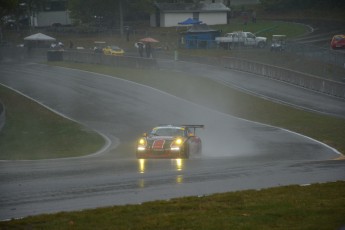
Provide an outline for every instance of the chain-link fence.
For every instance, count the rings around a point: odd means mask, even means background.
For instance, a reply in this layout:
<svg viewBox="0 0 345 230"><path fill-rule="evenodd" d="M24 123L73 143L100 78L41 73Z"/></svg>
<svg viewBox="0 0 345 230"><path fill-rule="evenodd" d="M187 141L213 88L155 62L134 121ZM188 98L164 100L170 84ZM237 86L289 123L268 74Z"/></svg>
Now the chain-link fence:
<svg viewBox="0 0 345 230"><path fill-rule="evenodd" d="M237 57L280 67L285 68L293 69L297 71L308 73L316 76L332 80L345 82L345 50L333 50L329 48L287 41L284 51L280 53L270 51L271 44L267 43L265 48L261 49L251 46L247 46L237 43L227 43L219 44L212 40L193 39L186 41L180 33L179 28L176 28L176 31L168 30L164 31L150 30L145 30L130 28L130 34L131 46L126 53L133 56L137 54L133 44L137 40L146 36L160 38L160 43L156 44L157 52L155 53L157 58L163 57L166 58L176 59L176 55L175 51L179 51L179 57L182 49L185 54L190 50L208 50L219 51L227 50L230 57ZM121 29L110 29L99 27L91 27L50 27L40 32L45 32L55 35L81 38L92 35L95 38L102 38L106 37L117 40L125 40L126 34L121 34ZM22 50L19 53L15 52L14 56L22 55ZM31 51L24 54L28 56L35 51ZM22 31L24 35L28 31ZM30 31L32 33L39 31ZM84 47L88 49L92 47Z"/></svg>
<svg viewBox="0 0 345 230"><path fill-rule="evenodd" d="M332 64L337 66L344 67L345 61L345 52L334 50L332 50L328 48L319 47L314 45L301 44L297 43L289 43L286 49L286 51L291 52L304 57L319 60L322 62Z"/></svg>
<svg viewBox="0 0 345 230"><path fill-rule="evenodd" d="M271 50L271 44L267 43L265 47L261 49L252 45L245 45L242 43L217 43L214 41L194 40L192 41L185 41L179 44L180 49L189 50L197 49L212 50L225 50L229 51L228 56L233 57L237 57L253 61L281 67L293 69L297 71L303 72L327 79L337 81L345 82L345 50L334 50L313 45L302 44L290 42L286 43L283 50L275 52Z"/></svg>

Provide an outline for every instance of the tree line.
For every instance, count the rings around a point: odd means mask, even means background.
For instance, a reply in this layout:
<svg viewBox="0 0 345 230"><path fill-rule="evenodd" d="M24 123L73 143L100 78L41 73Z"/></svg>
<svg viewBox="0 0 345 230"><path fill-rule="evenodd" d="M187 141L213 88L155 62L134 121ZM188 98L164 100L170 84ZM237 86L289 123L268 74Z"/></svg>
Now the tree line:
<svg viewBox="0 0 345 230"><path fill-rule="evenodd" d="M345 11L345 1L343 0L326 0L328 1L322 0L260 0L260 2L265 10L272 11L291 11L295 10L314 9L325 9L323 10L332 9L344 9Z"/></svg>
<svg viewBox="0 0 345 230"><path fill-rule="evenodd" d="M62 0L63 4L65 4L65 8L69 10L71 16L75 22L79 22L84 24L93 23L99 26L113 27L118 26L122 27L125 20L137 21L143 19L148 19L148 16L155 11L154 3L191 3L198 4L201 0ZM264 0L260 0L260 3L265 10L272 11L290 11L300 9L331 9L336 8L345 9L345 0ZM44 9L51 0L0 0L0 18L3 24L7 15L14 15L17 19L24 14L33 14L40 9ZM228 6L232 0L228 0L223 2Z"/></svg>

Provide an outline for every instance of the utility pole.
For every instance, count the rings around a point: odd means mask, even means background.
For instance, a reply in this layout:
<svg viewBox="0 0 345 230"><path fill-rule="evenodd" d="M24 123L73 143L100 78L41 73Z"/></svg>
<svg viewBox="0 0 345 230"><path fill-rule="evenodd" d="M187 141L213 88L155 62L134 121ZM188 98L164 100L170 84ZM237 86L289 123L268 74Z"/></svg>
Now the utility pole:
<svg viewBox="0 0 345 230"><path fill-rule="evenodd" d="M123 9L122 0L119 0L119 8L120 24L120 33L121 37L123 37L124 31L123 13Z"/></svg>

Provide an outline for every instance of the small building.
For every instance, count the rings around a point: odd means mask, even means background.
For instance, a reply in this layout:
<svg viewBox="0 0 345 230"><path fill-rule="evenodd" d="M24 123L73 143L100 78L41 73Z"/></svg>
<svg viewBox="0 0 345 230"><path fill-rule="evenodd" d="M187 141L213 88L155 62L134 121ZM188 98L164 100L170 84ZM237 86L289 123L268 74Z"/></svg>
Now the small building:
<svg viewBox="0 0 345 230"><path fill-rule="evenodd" d="M196 24L192 26L185 32L182 32L181 35L180 43L180 47L191 49L200 49L211 48L216 45L215 44L215 37L219 37L220 35L220 31L218 30L211 29L208 25L204 24Z"/></svg>
<svg viewBox="0 0 345 230"><path fill-rule="evenodd" d="M170 27L177 26L179 22L183 21L187 18L190 18L201 21L209 25L227 24L228 20L228 14L231 10L223 4L221 0L214 0L212 1L204 1L197 3L155 3L155 13L150 15L150 25L153 27Z"/></svg>
<svg viewBox="0 0 345 230"><path fill-rule="evenodd" d="M72 21L68 10L67 9L67 0L48 0L44 2L44 6L38 9L36 13L34 14L31 20L31 25L35 27L59 26L61 26L71 25Z"/></svg>

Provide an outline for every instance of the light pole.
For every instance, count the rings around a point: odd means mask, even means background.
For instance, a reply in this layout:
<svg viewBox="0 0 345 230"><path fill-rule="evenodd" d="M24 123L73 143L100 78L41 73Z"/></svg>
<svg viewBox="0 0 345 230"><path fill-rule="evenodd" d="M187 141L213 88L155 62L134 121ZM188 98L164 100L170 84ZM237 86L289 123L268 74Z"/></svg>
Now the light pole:
<svg viewBox="0 0 345 230"><path fill-rule="evenodd" d="M30 7L27 3L23 2L21 3L19 3L19 7L23 9L25 13L28 18L29 33L30 32L31 34L31 25L32 27L31 22L32 22L31 17L31 11Z"/></svg>
<svg viewBox="0 0 345 230"><path fill-rule="evenodd" d="M124 27L123 18L123 9L122 0L119 0L119 8L120 24L120 34L122 39L124 33L123 28L124 28L123 25Z"/></svg>

